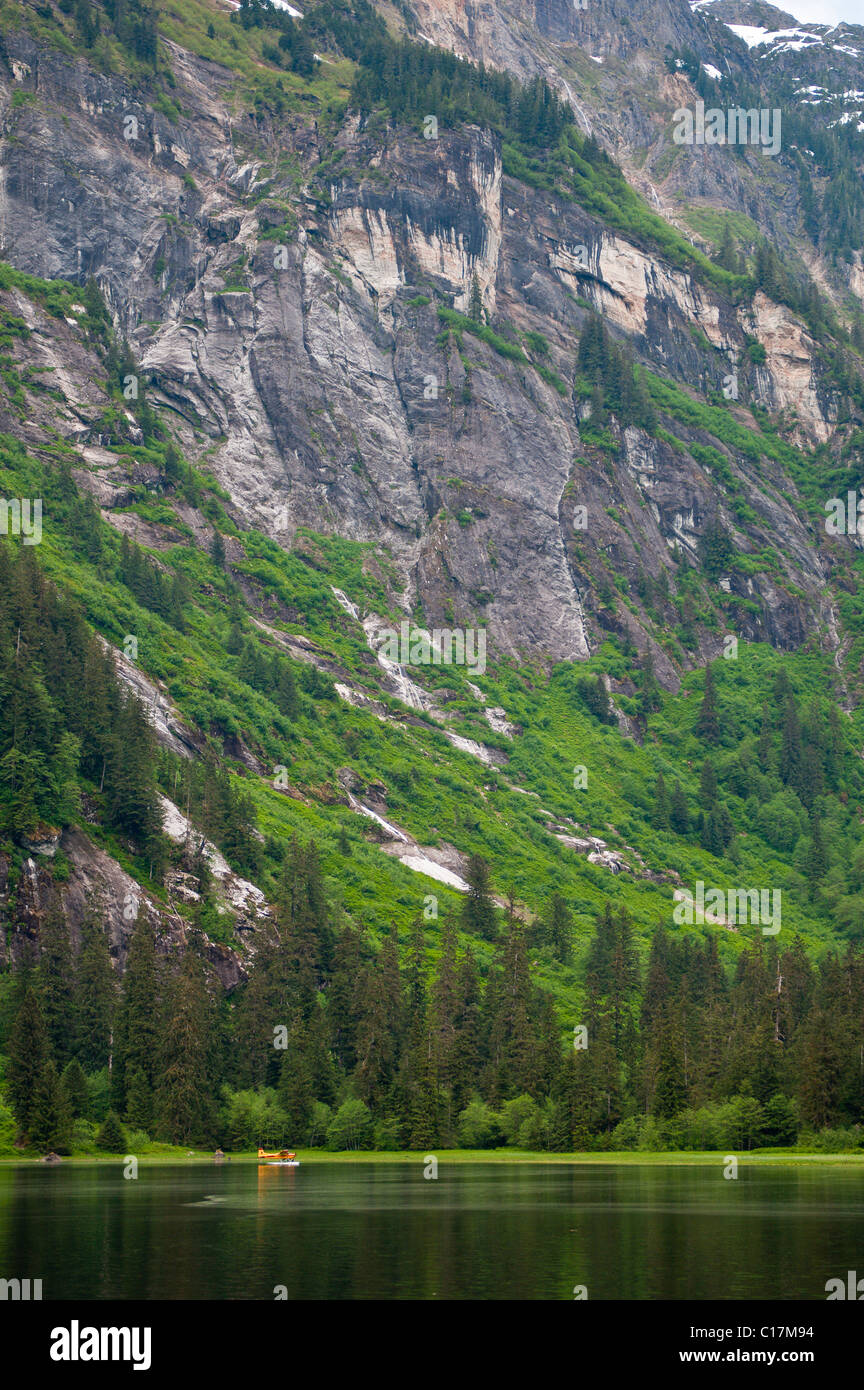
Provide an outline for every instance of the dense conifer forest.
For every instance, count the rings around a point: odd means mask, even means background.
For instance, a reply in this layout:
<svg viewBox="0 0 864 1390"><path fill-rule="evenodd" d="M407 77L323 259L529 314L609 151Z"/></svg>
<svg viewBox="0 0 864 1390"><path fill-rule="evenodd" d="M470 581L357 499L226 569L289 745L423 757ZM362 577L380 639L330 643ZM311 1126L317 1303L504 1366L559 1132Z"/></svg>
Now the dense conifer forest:
<svg viewBox="0 0 864 1390"><path fill-rule="evenodd" d="M255 808L238 779L209 759L184 765L156 753L140 702L122 689L110 658L79 612L42 574L33 549L0 545L0 644L3 678L0 810L6 835L25 840L40 824L73 825L86 811L133 846L158 877L177 853L161 833L156 796L160 782L242 870L259 873L270 864L276 922L261 934L248 983L221 1000L208 983L202 934L209 922L205 897L190 924L189 948L179 962L159 948L159 928L144 917L133 927L122 981L111 962L111 944L94 904L74 945L61 911L49 909L40 934L41 950L2 983L2 1029L7 1095L1 1134L40 1149L133 1148L154 1141L235 1148L289 1144L338 1148L513 1147L538 1150L704 1148L785 1146L858 1147L864 1094L861 998L864 964L854 893L845 895L853 939L814 966L799 936L782 944L751 928L733 970L722 963L715 932L682 937L659 925L641 962L630 913L607 902L598 914L584 960L584 991L578 1017L566 1017L533 974L538 955L567 966L574 952L574 921L565 895L552 891L530 922L495 904L488 865L480 854L470 860L471 891L435 925L435 957L421 912L400 939L393 928L374 939L329 901L315 841L263 846L255 834ZM778 790L751 809L754 827L772 843L796 848L803 881L814 898L827 891L829 857L823 819L839 830L844 812L843 738L836 707L813 703L802 713L782 668L764 702L759 736L748 748ZM658 774L648 818L658 833L697 837L707 850L721 856L737 834L710 756L705 756L696 805ZM291 716L300 713L288 666L271 670L248 641L235 643L246 676ZM710 666L694 729L708 750L722 740L722 717ZM581 681L578 695L599 723L608 718L604 687ZM131 586L136 566L123 536L119 571ZM860 849L853 865L854 889L864 871ZM735 755L746 779L744 747Z"/></svg>

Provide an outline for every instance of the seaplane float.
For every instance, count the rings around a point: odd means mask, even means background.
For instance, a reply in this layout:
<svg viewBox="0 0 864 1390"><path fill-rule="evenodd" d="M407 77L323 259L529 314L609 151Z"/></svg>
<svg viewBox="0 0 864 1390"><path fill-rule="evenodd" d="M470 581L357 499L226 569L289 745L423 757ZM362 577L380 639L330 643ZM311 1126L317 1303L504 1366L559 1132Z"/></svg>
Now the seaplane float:
<svg viewBox="0 0 864 1390"><path fill-rule="evenodd" d="M258 1152L258 1160L259 1166L284 1166L295 1167L300 1166L300 1161L296 1159L295 1153L284 1149L270 1153L259 1147Z"/></svg>

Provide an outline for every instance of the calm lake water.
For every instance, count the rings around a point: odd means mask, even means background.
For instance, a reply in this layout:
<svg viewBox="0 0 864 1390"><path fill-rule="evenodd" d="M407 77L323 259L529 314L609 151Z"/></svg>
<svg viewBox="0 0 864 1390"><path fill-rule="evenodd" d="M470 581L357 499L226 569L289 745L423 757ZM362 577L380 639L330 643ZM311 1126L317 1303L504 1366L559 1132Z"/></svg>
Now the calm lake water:
<svg viewBox="0 0 864 1390"><path fill-rule="evenodd" d="M737 1181L723 1180L722 1167L449 1165L442 1154L437 1181L423 1179L423 1164L305 1163L297 1170L236 1164L141 1167L138 1180L123 1180L121 1167L0 1168L0 1277L43 1278L43 1299L274 1299L274 1286L287 1284L289 1297L319 1299L573 1299L575 1285L586 1285L589 1299L825 1299L825 1280L864 1268L864 1168L740 1168Z"/></svg>

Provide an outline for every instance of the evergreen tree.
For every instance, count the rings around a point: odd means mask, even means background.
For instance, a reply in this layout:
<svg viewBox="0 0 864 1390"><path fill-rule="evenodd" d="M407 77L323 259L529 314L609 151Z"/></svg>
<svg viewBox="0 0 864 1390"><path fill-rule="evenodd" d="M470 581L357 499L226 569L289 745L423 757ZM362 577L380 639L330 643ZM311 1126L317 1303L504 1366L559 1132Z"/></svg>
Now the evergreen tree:
<svg viewBox="0 0 864 1390"><path fill-rule="evenodd" d="M690 816L686 796L677 778L670 801L669 819L671 828L680 835L685 835L689 833L690 825Z"/></svg>
<svg viewBox="0 0 864 1390"><path fill-rule="evenodd" d="M223 539L221 533L216 529L214 529L210 547L210 554L214 564L220 571L225 569L226 561L226 551Z"/></svg>
<svg viewBox="0 0 864 1390"><path fill-rule="evenodd" d="M130 941L117 1020L112 1073L112 1093L115 1108L126 1115L131 1125L151 1133L153 1118L152 1108L154 1084L157 1071L157 1037L159 994L154 930L148 916L141 913ZM134 1079L134 1116L132 1112L132 1085Z"/></svg>
<svg viewBox="0 0 864 1390"><path fill-rule="evenodd" d="M94 1072L109 1065L116 992L116 982L111 963L107 934L91 909L82 925L82 941L76 972L74 997L77 1044L76 1055L86 1072Z"/></svg>
<svg viewBox="0 0 864 1390"><path fill-rule="evenodd" d="M718 789L716 774L711 758L706 758L703 763L700 780L700 803L705 811L710 811L717 801Z"/></svg>
<svg viewBox="0 0 864 1390"><path fill-rule="evenodd" d="M738 271L738 257L735 244L728 221L724 223L720 246L714 258L717 265L733 274Z"/></svg>
<svg viewBox="0 0 864 1390"><path fill-rule="evenodd" d="M472 277L471 291L469 309L469 317L477 323L482 323L484 319L483 303L481 291L477 275L475 271Z"/></svg>
<svg viewBox="0 0 864 1390"><path fill-rule="evenodd" d="M116 1113L111 1109L97 1134L95 1142L97 1148L103 1151L117 1154L124 1153L127 1147L127 1142L125 1132Z"/></svg>
<svg viewBox="0 0 864 1390"><path fill-rule="evenodd" d="M541 919L541 941L549 947L555 959L565 964L570 962L572 953L573 927L573 918L562 895L554 891L550 898L546 912Z"/></svg>
<svg viewBox="0 0 864 1390"><path fill-rule="evenodd" d="M127 1069L126 1082L126 1117L130 1126L146 1133L152 1129L154 1119L153 1096L153 1085L149 1077L140 1066L133 1066Z"/></svg>
<svg viewBox="0 0 864 1390"><path fill-rule="evenodd" d="M306 1142L312 1117L315 1095L312 1074L307 1059L306 1029L301 1019L297 1017L289 1030L285 1053L282 1061L279 1084L279 1098L286 1117L291 1144L300 1144Z"/></svg>
<svg viewBox="0 0 864 1390"><path fill-rule="evenodd" d="M653 655L649 646L646 650L637 678L639 687L638 701L640 714L646 718L650 713L655 712L661 708L661 699L659 686L654 671Z"/></svg>
<svg viewBox="0 0 864 1390"><path fill-rule="evenodd" d="M89 1110L89 1095L86 1077L78 1060L74 1059L66 1065L61 1077L61 1086L66 1108L70 1116L74 1119L87 1117Z"/></svg>
<svg viewBox="0 0 864 1390"><path fill-rule="evenodd" d="M422 918L418 915L414 919L411 925L406 964L404 972L407 994L408 1020L415 1020L424 1014L426 1003L425 936Z"/></svg>
<svg viewBox="0 0 864 1390"><path fill-rule="evenodd" d="M41 955L38 974L44 1020L51 1054L62 1066L72 1055L75 1030L72 983L73 971L68 927L62 907L58 904L50 909L43 924L41 934Z"/></svg>
<svg viewBox="0 0 864 1390"><path fill-rule="evenodd" d="M49 1057L44 1063L38 1076L32 1098L27 1134L31 1145L44 1152L49 1151L68 1153L71 1141L70 1118L54 1061Z"/></svg>
<svg viewBox="0 0 864 1390"><path fill-rule="evenodd" d="M211 1005L200 960L188 950L179 971L168 988L162 1022L156 1107L160 1132L172 1143L206 1143L209 1137L212 1122L210 1048L209 1042Z"/></svg>
<svg viewBox="0 0 864 1390"><path fill-rule="evenodd" d="M664 831L670 829L670 802L662 772L657 775L654 794L654 800L651 818L652 825L655 830Z"/></svg>
<svg viewBox="0 0 864 1390"><path fill-rule="evenodd" d="M18 1126L28 1135L35 1120L35 1097L38 1083L50 1057L49 1040L40 998L35 986L30 984L26 988L12 1028L8 1044L8 1095Z"/></svg>
<svg viewBox="0 0 864 1390"><path fill-rule="evenodd" d="M810 888L811 894L815 894L820 880L825 876L828 866L827 854L823 839L820 818L814 814L811 819L810 836L806 860L806 874Z"/></svg>
<svg viewBox="0 0 864 1390"><path fill-rule="evenodd" d="M703 699L696 722L695 731L697 737L710 744L716 744L720 736L720 726L717 709L712 667L710 663L705 667L705 682Z"/></svg>
<svg viewBox="0 0 864 1390"><path fill-rule="evenodd" d="M800 1072L798 1086L802 1122L817 1130L836 1123L838 1116L839 1088L842 1069L842 1056L840 1043L836 1035L830 1011L821 1009L814 1009L808 1021L799 1052L800 1060Z"/></svg>
<svg viewBox="0 0 864 1390"><path fill-rule="evenodd" d="M802 755L801 735L796 703L793 695L789 693L785 701L782 727L779 772L783 782L794 787L799 786Z"/></svg>
<svg viewBox="0 0 864 1390"><path fill-rule="evenodd" d="M463 901L461 926L463 931L472 937L487 940L494 940L498 933L498 926L496 910L492 899L488 864L480 855L473 855L469 859L465 876L470 889Z"/></svg>
<svg viewBox="0 0 864 1390"><path fill-rule="evenodd" d="M276 694L276 702L281 713L294 722L300 714L300 705L293 673L290 666L286 663L281 663Z"/></svg>
<svg viewBox="0 0 864 1390"><path fill-rule="evenodd" d="M354 1074L359 1095L371 1106L380 1103L394 1081L404 1021L404 1004L395 935L390 932L376 960L370 963L363 973L358 1001L359 1017L357 1032L357 1066Z"/></svg>

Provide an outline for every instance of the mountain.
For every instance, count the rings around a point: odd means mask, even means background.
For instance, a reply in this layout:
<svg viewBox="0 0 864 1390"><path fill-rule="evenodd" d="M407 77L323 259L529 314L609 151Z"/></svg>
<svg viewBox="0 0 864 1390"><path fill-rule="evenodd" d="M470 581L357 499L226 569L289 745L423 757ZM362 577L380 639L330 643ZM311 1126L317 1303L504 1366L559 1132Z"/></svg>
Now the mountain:
<svg viewBox="0 0 864 1390"><path fill-rule="evenodd" d="M799 935L814 960L856 959L864 921L860 874L861 547L857 522L827 525L861 484L864 461L864 28L805 24L759 0L440 2L205 0L0 0L0 454L5 498L42 506L38 545L13 536L3 603L3 836L0 852L5 1047L29 963L57 958L72 973L95 919L119 975L152 933L167 1009L217 1017L227 1039L283 1020L315 1045L308 1103L347 1103L364 1054L355 1031L387 1032L382 989L398 1014L393 971L463 970L464 1009L484 1001L484 1048L505 1027L529 1092L550 1098L554 1069L541 1038L571 1036L596 987L604 934L621 930L628 970L646 966L649 935L703 884L783 893L783 936L774 944L726 909L698 938L740 982L756 949L768 983L798 970ZM383 1124L386 1097L417 1063L417 1037L360 1094ZM512 1099L498 1053L449 1098ZM253 1066L212 1065L236 1088L281 1084L269 1049ZM494 1011L496 983L518 974L523 1023ZM350 1046L333 1041L337 1000L360 970L366 994L341 1005ZM846 1097L812 1124L854 1120L857 1102ZM669 976L705 980L685 949ZM638 1104L636 1045L619 1059ZM162 1125L183 1142L215 1120ZM531 945L533 984L521 979L520 931ZM626 988L635 1030L647 983ZM434 659L456 633L456 661ZM704 138L715 112L725 139ZM130 1118L122 1078L113 1101Z"/></svg>

